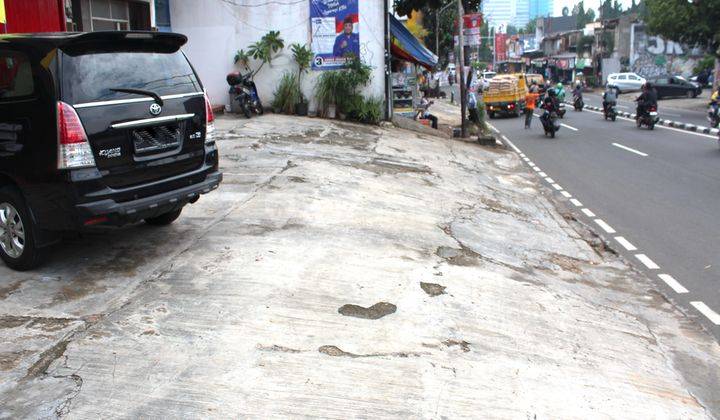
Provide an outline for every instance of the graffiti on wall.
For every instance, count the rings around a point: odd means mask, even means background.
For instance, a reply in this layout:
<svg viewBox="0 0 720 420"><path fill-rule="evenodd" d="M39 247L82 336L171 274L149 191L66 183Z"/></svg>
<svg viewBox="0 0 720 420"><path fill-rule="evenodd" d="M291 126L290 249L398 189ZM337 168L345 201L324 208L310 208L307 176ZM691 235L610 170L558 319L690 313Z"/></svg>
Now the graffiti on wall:
<svg viewBox="0 0 720 420"><path fill-rule="evenodd" d="M643 25L634 25L633 51L630 60L631 70L646 78L651 78L672 75L681 75L688 77L692 75L693 70L701 56L701 52L687 47L679 43L667 40L659 36L647 34Z"/></svg>

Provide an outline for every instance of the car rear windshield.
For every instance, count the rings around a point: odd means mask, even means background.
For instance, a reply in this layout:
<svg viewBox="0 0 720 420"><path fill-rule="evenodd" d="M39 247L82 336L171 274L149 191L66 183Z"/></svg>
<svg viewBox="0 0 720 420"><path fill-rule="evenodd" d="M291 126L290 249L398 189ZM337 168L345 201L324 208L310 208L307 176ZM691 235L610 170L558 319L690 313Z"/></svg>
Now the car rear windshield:
<svg viewBox="0 0 720 420"><path fill-rule="evenodd" d="M137 98L138 94L112 91L111 89L135 89L149 91L161 95L189 93L201 91L201 87L191 66L183 54L179 51L174 53L132 52L93 53L72 56L67 54L62 57L62 96L64 101L72 104L133 98Z"/></svg>

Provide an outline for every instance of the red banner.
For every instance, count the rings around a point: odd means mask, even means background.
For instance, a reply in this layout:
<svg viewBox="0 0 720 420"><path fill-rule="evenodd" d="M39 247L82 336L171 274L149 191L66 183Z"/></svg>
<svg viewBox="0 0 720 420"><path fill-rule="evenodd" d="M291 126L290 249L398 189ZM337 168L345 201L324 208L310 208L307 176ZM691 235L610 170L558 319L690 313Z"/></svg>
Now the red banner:
<svg viewBox="0 0 720 420"><path fill-rule="evenodd" d="M501 33L495 33L495 57L496 61L507 61L507 38L508 38L507 34Z"/></svg>

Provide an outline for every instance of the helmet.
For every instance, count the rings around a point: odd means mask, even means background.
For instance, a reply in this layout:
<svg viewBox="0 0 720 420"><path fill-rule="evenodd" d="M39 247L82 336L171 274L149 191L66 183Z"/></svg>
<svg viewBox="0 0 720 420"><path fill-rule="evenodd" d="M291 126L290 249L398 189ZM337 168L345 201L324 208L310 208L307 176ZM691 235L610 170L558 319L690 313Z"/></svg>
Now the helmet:
<svg viewBox="0 0 720 420"><path fill-rule="evenodd" d="M562 83L558 82L556 85L557 90L558 89L562 89L563 87Z"/></svg>
<svg viewBox="0 0 720 420"><path fill-rule="evenodd" d="M556 96L556 92L555 89L548 89L548 92L547 90L548 95L552 97Z"/></svg>

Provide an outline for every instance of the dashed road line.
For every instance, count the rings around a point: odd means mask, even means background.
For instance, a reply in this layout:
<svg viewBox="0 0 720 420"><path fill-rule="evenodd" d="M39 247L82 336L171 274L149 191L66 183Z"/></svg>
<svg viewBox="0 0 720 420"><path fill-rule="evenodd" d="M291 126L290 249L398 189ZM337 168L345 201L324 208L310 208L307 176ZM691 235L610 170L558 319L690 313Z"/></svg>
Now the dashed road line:
<svg viewBox="0 0 720 420"><path fill-rule="evenodd" d="M561 127L562 126L574 131L579 131L579 129L568 125L563 123L561 123Z"/></svg>
<svg viewBox="0 0 720 420"><path fill-rule="evenodd" d="M575 206L577 207L581 207L584 205L578 200L573 198L569 201Z"/></svg>
<svg viewBox="0 0 720 420"><path fill-rule="evenodd" d="M632 153L634 153L641 156L646 157L649 155L647 154L637 150L623 145L618 143L612 143L613 146L623 149Z"/></svg>
<svg viewBox="0 0 720 420"><path fill-rule="evenodd" d="M551 178L548 176L549 177L545 177L545 179L548 183L553 184L556 182Z"/></svg>
<svg viewBox="0 0 720 420"><path fill-rule="evenodd" d="M614 239L619 243L628 251L635 251L638 249L635 246L622 236L618 236Z"/></svg>
<svg viewBox="0 0 720 420"><path fill-rule="evenodd" d="M660 268L655 262L646 255L644 254L636 254L635 257L641 262L649 269L654 270L656 270Z"/></svg>
<svg viewBox="0 0 720 420"><path fill-rule="evenodd" d="M600 226L606 232L612 234L612 233L616 233L615 229L613 228L603 220L598 218L594 220L596 224Z"/></svg>
<svg viewBox="0 0 720 420"><path fill-rule="evenodd" d="M700 301L691 301L690 304L696 308L700 312L708 318L712 323L716 325L720 325L720 315L708 307L704 302Z"/></svg>
<svg viewBox="0 0 720 420"><path fill-rule="evenodd" d="M662 280L678 294L683 294L688 293L688 290L684 287L671 276L667 274L659 274L658 277Z"/></svg>
<svg viewBox="0 0 720 420"><path fill-rule="evenodd" d="M563 190L559 192L562 193L560 194L567 198L571 198L573 196L570 193L564 190Z"/></svg>
<svg viewBox="0 0 720 420"><path fill-rule="evenodd" d="M581 211L587 216L591 218L593 218L597 216L590 210L586 208L581 209Z"/></svg>
<svg viewBox="0 0 720 420"><path fill-rule="evenodd" d="M561 186L556 183L554 183L550 185L554 188L554 189L558 191L562 191L564 189Z"/></svg>
<svg viewBox="0 0 720 420"><path fill-rule="evenodd" d="M544 178L548 176L547 175L545 172L541 171L537 174L540 176Z"/></svg>

